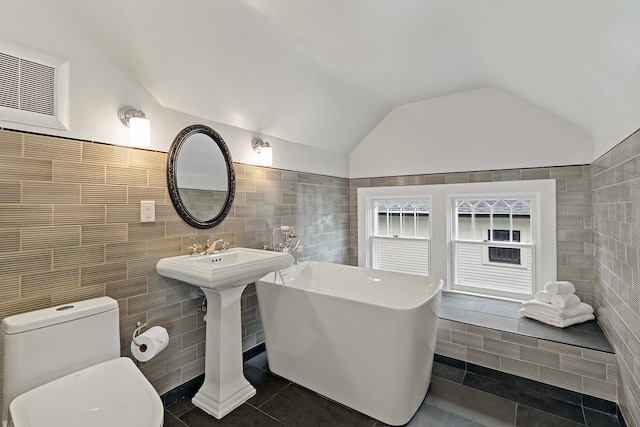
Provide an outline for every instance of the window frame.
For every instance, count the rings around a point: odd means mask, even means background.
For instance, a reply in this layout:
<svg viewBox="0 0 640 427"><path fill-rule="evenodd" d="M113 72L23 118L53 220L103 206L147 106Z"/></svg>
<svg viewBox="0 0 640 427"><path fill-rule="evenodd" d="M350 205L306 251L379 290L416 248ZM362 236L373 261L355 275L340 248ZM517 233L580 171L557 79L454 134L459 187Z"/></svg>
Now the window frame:
<svg viewBox="0 0 640 427"><path fill-rule="evenodd" d="M373 199L393 198L398 199L431 197L430 220L431 224L430 243L430 275L444 279L446 290L453 290L452 258L453 254L453 220L452 207L454 198L501 194L502 199L516 195L529 194L536 195L539 199L534 208L539 219L535 232L538 244L531 256L535 258L535 267L532 294L519 296L509 295L492 295L496 297L520 300L531 299L536 292L542 289L546 282L557 279L556 187L556 179L488 182L382 187L361 187L357 189L358 225L358 266L371 268L371 253L369 249L371 241L368 237L372 226L371 203ZM525 244L514 242L492 242L492 246L501 246L518 247ZM491 296L491 293L482 293L483 296ZM474 293L460 290L454 292Z"/></svg>
<svg viewBox="0 0 640 427"><path fill-rule="evenodd" d="M458 273L455 262L457 245L472 245L481 246L484 259L489 247L519 248L526 263L531 262L532 266L531 274L532 292L528 294L490 289L484 289L481 295L498 297L519 300L525 300L532 299L537 291L541 290L546 280L541 285L537 279L543 270L538 261L542 254L540 248L540 212L541 196L540 192L524 191L516 191L512 188L509 192L499 191L461 193L453 193L448 195L449 212L451 224L450 241L450 253L449 290L471 293L477 293L478 286L458 282ZM456 221L456 199L532 199L533 205L529 221L531 228L529 242L474 240L470 240L457 238ZM520 265L489 262L483 265L504 269L516 269L525 270L528 264ZM553 215L555 219L556 214L554 205ZM555 203L555 191L552 199ZM514 181L518 183L524 181Z"/></svg>
<svg viewBox="0 0 640 427"><path fill-rule="evenodd" d="M428 237L423 237L396 235L391 234L388 232L386 236L374 233L377 231L376 221L377 222L376 214L377 210L374 206L375 202L386 201L396 201L400 199L403 201L428 201L430 206L432 202L430 197L420 196L409 196L397 198L384 196L382 197L370 197L369 202L370 215L367 215L368 220L367 229L367 265L371 268L375 268L376 261L375 258L375 248L380 240L390 239L393 240L413 240L426 241L429 254L431 250L431 238L432 228L431 221L429 221L429 228ZM427 267L429 272L431 272L430 256ZM428 216L431 217L431 211ZM399 223L402 224L402 219Z"/></svg>

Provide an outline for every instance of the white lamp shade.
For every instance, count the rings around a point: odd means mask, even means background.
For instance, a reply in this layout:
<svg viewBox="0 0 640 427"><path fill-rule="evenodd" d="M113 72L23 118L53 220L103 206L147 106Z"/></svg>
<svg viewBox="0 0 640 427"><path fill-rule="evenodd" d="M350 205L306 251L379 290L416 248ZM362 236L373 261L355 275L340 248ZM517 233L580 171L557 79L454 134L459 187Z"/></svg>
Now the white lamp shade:
<svg viewBox="0 0 640 427"><path fill-rule="evenodd" d="M129 121L130 134L129 139L130 144L136 146L142 146L146 147L150 146L150 122L148 119L139 117L131 117Z"/></svg>
<svg viewBox="0 0 640 427"><path fill-rule="evenodd" d="M261 166L271 166L272 164L272 148L270 147L261 147L259 151L258 157L259 157L258 161Z"/></svg>

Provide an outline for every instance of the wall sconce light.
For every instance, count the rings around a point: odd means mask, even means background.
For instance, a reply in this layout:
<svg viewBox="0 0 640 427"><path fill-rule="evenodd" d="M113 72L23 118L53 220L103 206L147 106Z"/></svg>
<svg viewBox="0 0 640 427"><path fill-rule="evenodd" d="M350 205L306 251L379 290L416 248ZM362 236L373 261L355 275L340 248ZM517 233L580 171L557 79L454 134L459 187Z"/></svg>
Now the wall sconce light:
<svg viewBox="0 0 640 427"><path fill-rule="evenodd" d="M124 107L119 110L118 115L123 124L129 128L129 143L134 146L142 146L146 147L150 146L150 121L148 120L143 112L132 107Z"/></svg>
<svg viewBox="0 0 640 427"><path fill-rule="evenodd" d="M272 149L269 143L258 138L254 138L251 144L253 149L258 155L258 161L259 165L264 166L272 166Z"/></svg>

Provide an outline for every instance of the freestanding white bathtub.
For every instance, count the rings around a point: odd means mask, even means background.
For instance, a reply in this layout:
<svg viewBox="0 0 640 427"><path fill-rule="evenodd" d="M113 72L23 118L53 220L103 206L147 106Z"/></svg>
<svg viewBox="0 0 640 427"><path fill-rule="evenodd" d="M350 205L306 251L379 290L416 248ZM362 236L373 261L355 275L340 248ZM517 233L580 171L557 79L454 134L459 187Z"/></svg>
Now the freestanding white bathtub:
<svg viewBox="0 0 640 427"><path fill-rule="evenodd" d="M392 425L402 425L410 420L421 404L429 388L436 339L437 319L436 310L441 298L442 280L436 278L375 270L321 262L304 262L282 271L283 283L279 273L271 273L258 281L256 286L264 333L269 366L272 372L385 423Z"/></svg>

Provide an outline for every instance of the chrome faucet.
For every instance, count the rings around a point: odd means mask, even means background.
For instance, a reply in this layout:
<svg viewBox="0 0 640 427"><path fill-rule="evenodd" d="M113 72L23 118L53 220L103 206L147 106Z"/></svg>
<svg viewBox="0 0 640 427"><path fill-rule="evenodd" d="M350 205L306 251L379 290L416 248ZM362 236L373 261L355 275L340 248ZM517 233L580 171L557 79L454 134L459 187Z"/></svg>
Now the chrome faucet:
<svg viewBox="0 0 640 427"><path fill-rule="evenodd" d="M201 254L203 254L203 255L208 253L212 250L211 248L212 246L210 242L210 239L207 239L206 242L205 246L202 249Z"/></svg>
<svg viewBox="0 0 640 427"><path fill-rule="evenodd" d="M216 239L212 244L207 246L205 249L206 254L215 253L222 251L227 250L227 248L228 242L223 239Z"/></svg>
<svg viewBox="0 0 640 427"><path fill-rule="evenodd" d="M272 234L272 239L273 247L271 248L267 245L263 246L265 250L272 250L278 252L290 253L293 252L303 252L303 247L298 240L293 227L282 225L282 226L274 228ZM278 230L281 234L280 242L276 243L276 237Z"/></svg>

